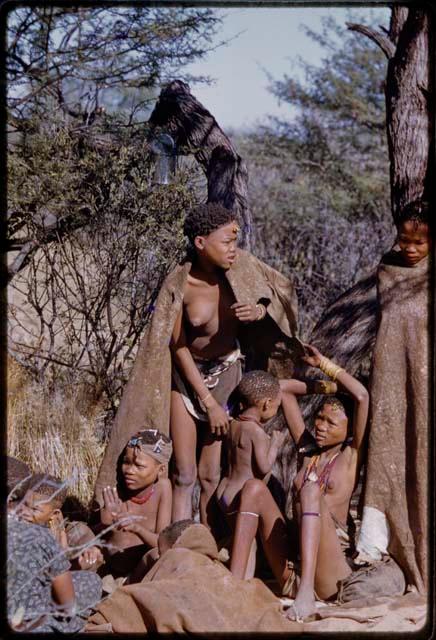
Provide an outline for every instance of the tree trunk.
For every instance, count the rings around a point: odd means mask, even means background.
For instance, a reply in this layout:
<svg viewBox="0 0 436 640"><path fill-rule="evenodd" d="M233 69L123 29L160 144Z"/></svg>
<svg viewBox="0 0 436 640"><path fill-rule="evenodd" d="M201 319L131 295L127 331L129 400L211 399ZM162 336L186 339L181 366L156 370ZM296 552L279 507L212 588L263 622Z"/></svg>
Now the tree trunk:
<svg viewBox="0 0 436 640"><path fill-rule="evenodd" d="M347 23L348 28L369 37L382 49L388 59L386 85L386 119L390 164L391 204L392 215L395 223L402 208L414 200L430 200L430 178L433 169L434 137L433 117L434 113L432 77L434 54L434 41L430 24L430 10L393 6L388 34L363 25ZM310 340L326 355L345 368L351 374L367 380L377 328L377 303L376 276L374 272L340 296L325 312L311 334ZM276 465L275 474L287 496L286 512L289 516L293 512L289 497L296 472L296 453L294 443L290 441ZM303 399L301 406L306 423L310 426L321 399L316 396ZM305 372L306 377L314 377L310 370ZM363 487L361 477L357 493Z"/></svg>
<svg viewBox="0 0 436 640"><path fill-rule="evenodd" d="M433 83L434 39L432 35L432 16L429 9L393 6L388 35L362 25L348 23L348 28L361 33L372 39L383 51L388 59L387 74L385 87L386 103L386 119L390 166L391 205L394 222L398 220L401 210L410 203L417 200L430 200L430 181L433 169L434 143L434 90Z"/></svg>
<svg viewBox="0 0 436 640"><path fill-rule="evenodd" d="M432 73L430 51L430 12L423 9L407 9L403 7L393 7L390 34L396 45L395 54L389 59L386 84L386 105L388 142L389 148L392 213L395 221L404 206L415 200L429 200L429 194L432 163L430 160L433 135Z"/></svg>
<svg viewBox="0 0 436 640"><path fill-rule="evenodd" d="M248 173L244 161L236 152L228 138L221 129L213 116L191 93L188 85L181 81L175 80L162 90L158 101L149 119L151 127L150 140L158 127L173 137L179 154L193 154L206 173L208 184L208 202L217 202L234 212L241 226L242 248L249 249L252 230L252 223L247 194Z"/></svg>

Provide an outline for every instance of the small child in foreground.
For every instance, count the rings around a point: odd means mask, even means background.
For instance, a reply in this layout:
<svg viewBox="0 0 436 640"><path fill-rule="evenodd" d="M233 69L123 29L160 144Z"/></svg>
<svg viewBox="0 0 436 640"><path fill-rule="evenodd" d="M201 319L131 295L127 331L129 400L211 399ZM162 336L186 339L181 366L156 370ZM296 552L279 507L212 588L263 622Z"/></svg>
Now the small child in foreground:
<svg viewBox="0 0 436 640"><path fill-rule="evenodd" d="M39 473L32 476L29 481L29 486L19 507L17 513L20 519L29 523L40 525L48 528L60 546L68 552L71 542L68 533L68 527L66 528L63 514L61 510L67 496L67 489L64 483L59 479L49 475ZM84 549L78 557L69 555L74 568L85 570L95 570L103 561L103 556L98 546L93 545ZM75 542L73 546L84 546L94 538L93 532L83 523L72 523L80 526L82 535Z"/></svg>
<svg viewBox="0 0 436 640"><path fill-rule="evenodd" d="M63 485L55 479L49 479L45 476L30 476L28 467L16 459L8 457L7 464L8 506L7 539L8 550L7 559L7 596L8 622L15 631L26 632L76 632L82 629L91 607L99 602L101 595L101 580L96 574L82 571L70 571L71 566L66 556L66 549L61 547L48 527L49 520L63 503ZM51 495L58 490L58 502Z"/></svg>
<svg viewBox="0 0 436 640"><path fill-rule="evenodd" d="M240 495L244 485L260 483L265 489L266 512L260 520L260 536L267 559L276 578L282 586L287 578L287 567L282 566L278 561L287 551L288 546L286 526L283 516L266 486L274 462L286 436L286 432L273 431L271 437L266 434L264 428L265 423L275 416L280 405L281 395L279 381L269 373L262 371L252 371L244 375L236 390L242 409L238 416L231 421L229 433L229 466L228 475L221 480L216 495L220 507L227 517L231 528L240 527L242 519L249 522L248 527L255 532L258 526L258 514L251 511L240 509ZM238 577L248 578L248 556L243 555L237 544L233 544L230 563L230 571ZM254 573L250 567L249 574Z"/></svg>
<svg viewBox="0 0 436 640"><path fill-rule="evenodd" d="M157 548L158 534L171 522L172 495L171 484L167 476L167 467L172 451L171 441L165 435L154 429L146 429L140 431L129 440L121 456L122 494L121 498L115 487L107 487L103 490L104 506L101 512L101 525L117 525L106 538L109 544L107 561L109 570L115 576L126 576L135 570L135 581L141 578L143 572L138 565L146 552ZM128 581L132 583L132 575Z"/></svg>

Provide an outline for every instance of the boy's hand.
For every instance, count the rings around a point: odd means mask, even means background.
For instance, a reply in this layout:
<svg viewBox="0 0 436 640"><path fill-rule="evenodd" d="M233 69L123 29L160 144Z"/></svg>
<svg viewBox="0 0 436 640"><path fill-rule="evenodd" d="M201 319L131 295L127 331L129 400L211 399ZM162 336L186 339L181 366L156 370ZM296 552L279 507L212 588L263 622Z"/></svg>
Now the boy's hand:
<svg viewBox="0 0 436 640"><path fill-rule="evenodd" d="M230 307L234 312L237 319L242 322L252 322L260 319L259 307L254 304L234 303Z"/></svg>
<svg viewBox="0 0 436 640"><path fill-rule="evenodd" d="M118 495L116 487L105 487L103 491L104 508L112 517L112 522L116 522L121 517L125 516L127 511L126 506L121 500Z"/></svg>
<svg viewBox="0 0 436 640"><path fill-rule="evenodd" d="M207 408L207 412L211 433L217 436L221 436L225 435L228 431L229 425L229 421L228 416L225 410L216 402L213 405Z"/></svg>
<svg viewBox="0 0 436 640"><path fill-rule="evenodd" d="M276 446L278 450L279 449L281 448L284 442L287 435L286 431L282 431L274 430L271 434L271 444Z"/></svg>
<svg viewBox="0 0 436 640"><path fill-rule="evenodd" d="M140 535L144 528L145 520L148 518L144 517L140 519L142 520L136 520L123 524L121 528L124 531L132 532L137 534Z"/></svg>
<svg viewBox="0 0 436 640"><path fill-rule="evenodd" d="M322 355L317 348L311 345L305 344L304 346L308 353L306 356L302 356L302 360L308 364L314 367L319 367L321 360Z"/></svg>
<svg viewBox="0 0 436 640"><path fill-rule="evenodd" d="M103 555L101 551L98 547L94 546L86 550L78 557L78 562L80 569L85 570L92 568L96 568L101 565L104 561Z"/></svg>

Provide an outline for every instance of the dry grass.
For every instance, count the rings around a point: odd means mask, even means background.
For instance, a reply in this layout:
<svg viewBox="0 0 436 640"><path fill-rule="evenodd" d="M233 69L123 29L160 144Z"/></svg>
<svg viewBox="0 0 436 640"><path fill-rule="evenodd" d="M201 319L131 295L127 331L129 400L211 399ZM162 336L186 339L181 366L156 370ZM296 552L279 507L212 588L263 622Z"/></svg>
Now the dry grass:
<svg viewBox="0 0 436 640"><path fill-rule="evenodd" d="M79 402L80 390L74 387L63 391L48 392L43 385L32 380L17 363L9 358L8 363L8 432L7 445L8 455L14 456L27 463L34 472L42 472L55 475L68 483L70 495L79 499L86 506L92 496L95 479L103 454L103 446L96 436L99 415L94 411L85 415L77 409L84 402Z"/></svg>

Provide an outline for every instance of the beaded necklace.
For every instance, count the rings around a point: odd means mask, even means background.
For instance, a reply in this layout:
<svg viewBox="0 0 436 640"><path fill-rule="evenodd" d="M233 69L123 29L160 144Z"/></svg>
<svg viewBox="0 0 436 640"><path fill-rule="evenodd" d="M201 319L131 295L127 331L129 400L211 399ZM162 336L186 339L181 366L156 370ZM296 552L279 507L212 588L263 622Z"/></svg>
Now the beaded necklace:
<svg viewBox="0 0 436 640"><path fill-rule="evenodd" d="M134 496L130 498L130 501L136 504L142 505L144 504L150 499L154 492L154 485L151 485L146 491L143 496L139 497L138 496Z"/></svg>
<svg viewBox="0 0 436 640"><path fill-rule="evenodd" d="M320 459L320 455L313 456L305 470L303 480L303 486L308 480L315 482L319 485L321 491L324 493L327 486L331 469L336 459L340 452L334 454L324 466L320 474L317 473L316 468L318 463Z"/></svg>

